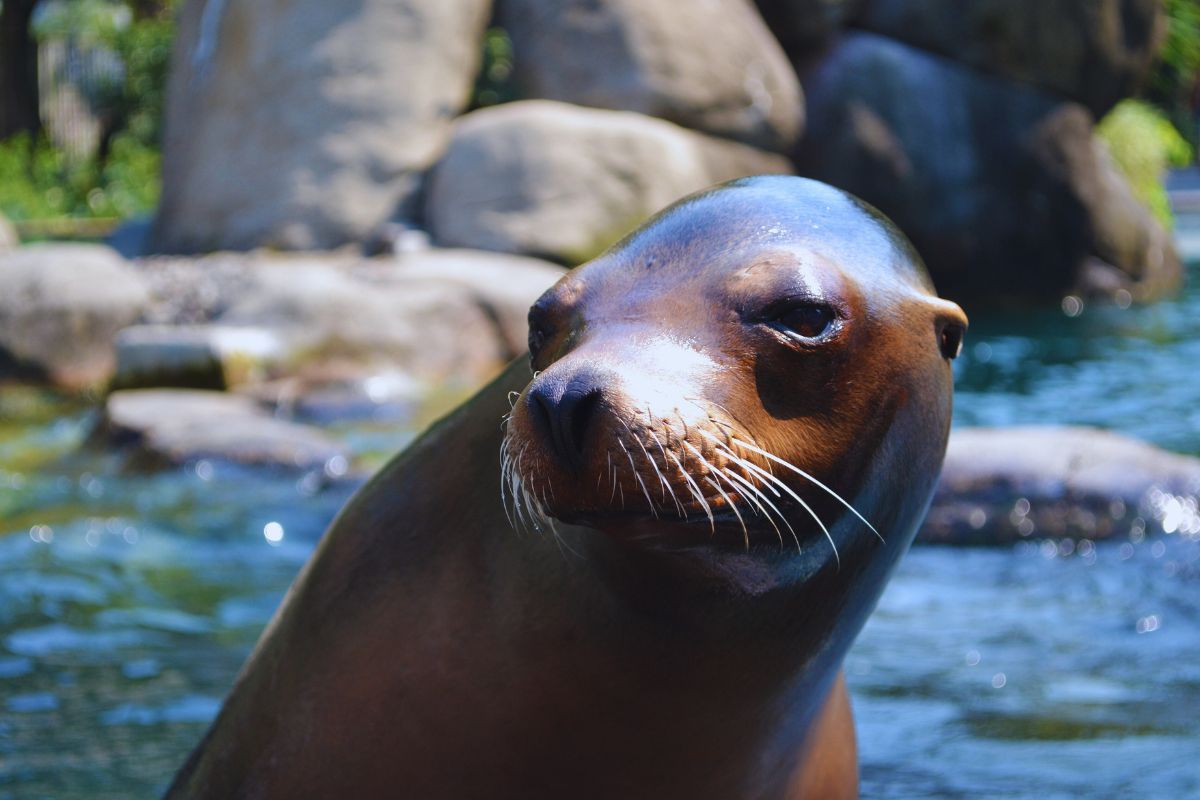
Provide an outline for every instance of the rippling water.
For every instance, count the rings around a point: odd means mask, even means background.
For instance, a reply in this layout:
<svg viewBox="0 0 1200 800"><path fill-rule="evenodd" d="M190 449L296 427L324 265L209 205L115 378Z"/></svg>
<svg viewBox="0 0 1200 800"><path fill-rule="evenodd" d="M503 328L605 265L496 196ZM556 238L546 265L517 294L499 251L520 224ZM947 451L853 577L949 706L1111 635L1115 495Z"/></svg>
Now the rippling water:
<svg viewBox="0 0 1200 800"><path fill-rule="evenodd" d="M157 475L120 474L112 456L80 449L93 412L34 390L0 391L0 799L145 797L160 792L201 734L283 592L346 495L338 490L313 491L314 482L248 473L214 463ZM1017 549L959 550L924 547L910 552L846 665L857 707L865 798L1025 798L1200 797L1200 544L1175 535L1090 546L1030 542ZM1073 423L1098 425L1137 435L1176 450L1200 454L1200 294L1195 281L1181 299L1138 310L1089 309L1074 319L1058 311L974 319L970 343L960 364L956 419L961 424ZM360 454L392 451L412 436L404 426L356 425L338 430Z"/></svg>

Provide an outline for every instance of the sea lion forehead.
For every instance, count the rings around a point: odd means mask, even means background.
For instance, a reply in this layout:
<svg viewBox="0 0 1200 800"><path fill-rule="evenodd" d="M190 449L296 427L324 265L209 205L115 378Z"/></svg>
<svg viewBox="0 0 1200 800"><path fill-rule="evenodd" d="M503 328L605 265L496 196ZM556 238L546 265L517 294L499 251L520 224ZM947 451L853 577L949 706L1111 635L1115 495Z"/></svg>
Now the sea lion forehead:
<svg viewBox="0 0 1200 800"><path fill-rule="evenodd" d="M596 267L617 270L632 264L651 272L673 269L682 277L688 271L720 261L736 261L764 251L803 250L843 264L856 278L888 282L895 280L929 293L933 287L922 261L904 235L882 214L853 196L821 182L793 176L758 176L734 180L685 198L668 207L597 260Z"/></svg>

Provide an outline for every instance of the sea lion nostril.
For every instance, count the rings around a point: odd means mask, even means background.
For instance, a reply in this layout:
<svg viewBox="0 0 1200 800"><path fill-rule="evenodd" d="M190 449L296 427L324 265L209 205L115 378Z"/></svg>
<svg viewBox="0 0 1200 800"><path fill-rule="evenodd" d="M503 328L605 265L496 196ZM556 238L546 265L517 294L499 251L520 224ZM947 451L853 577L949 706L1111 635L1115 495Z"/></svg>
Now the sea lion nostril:
<svg viewBox="0 0 1200 800"><path fill-rule="evenodd" d="M586 441L602 397L602 391L595 382L584 376L578 376L565 380L546 377L541 380L529 391L529 409L553 449L566 464L578 466L585 455Z"/></svg>
<svg viewBox="0 0 1200 800"><path fill-rule="evenodd" d="M570 434L569 444L574 450L573 456L582 457L584 453L586 436L590 428L601 398L601 393L599 389L592 389L574 401L572 407L568 410L564 408L564 415L563 424L569 427ZM572 396L572 392L568 392L567 396ZM564 407L567 400L565 395L564 400Z"/></svg>
<svg viewBox="0 0 1200 800"><path fill-rule="evenodd" d="M530 401L528 405L532 416L545 434L553 439L554 418L556 413L557 401L545 387L534 387L529 394Z"/></svg>

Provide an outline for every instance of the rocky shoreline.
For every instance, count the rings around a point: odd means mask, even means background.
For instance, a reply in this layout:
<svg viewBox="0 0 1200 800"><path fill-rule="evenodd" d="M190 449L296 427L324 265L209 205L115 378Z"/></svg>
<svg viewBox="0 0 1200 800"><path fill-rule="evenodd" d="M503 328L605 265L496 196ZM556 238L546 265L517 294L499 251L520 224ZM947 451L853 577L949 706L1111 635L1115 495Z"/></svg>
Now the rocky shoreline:
<svg viewBox="0 0 1200 800"><path fill-rule="evenodd" d="M403 419L434 389L468 392L525 350L526 312L533 300L563 273L559 266L535 259L475 250L428 249L368 258L346 251L321 254L221 253L199 257L154 257L126 261L106 246L42 244L23 247L0 257L0 349L10 360L5 373L97 397L104 408L88 445L121 452L126 469L170 469L212 460L307 476L314 485L353 487L367 478L344 443L325 429L353 419ZM1095 429L1050 427L954 430L942 479L919 542L956 545L1006 545L1029 540L1073 543L1161 534L1200 535L1200 459L1172 454L1137 441Z"/></svg>

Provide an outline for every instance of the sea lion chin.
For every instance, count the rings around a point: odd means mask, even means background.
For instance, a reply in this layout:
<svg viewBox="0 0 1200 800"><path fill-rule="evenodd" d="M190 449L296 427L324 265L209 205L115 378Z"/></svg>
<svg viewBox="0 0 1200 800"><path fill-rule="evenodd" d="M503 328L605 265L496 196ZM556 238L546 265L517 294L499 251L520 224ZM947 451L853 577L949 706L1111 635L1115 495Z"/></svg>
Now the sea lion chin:
<svg viewBox="0 0 1200 800"><path fill-rule="evenodd" d="M566 275L537 301L529 314L532 379L515 399L502 446L502 492L514 523L543 530L564 522L598 529L630 545L676 553L717 549L750 553L785 566L806 559L808 575L872 546L903 550L923 512L946 444L951 382L948 360L956 355L967 321L956 305L937 298L915 252L880 214L838 190L798 178L760 178L735 181L676 203L602 256Z"/></svg>
<svg viewBox="0 0 1200 800"><path fill-rule="evenodd" d="M530 310L531 364L520 360L385 466L342 510L258 643L212 727L167 791L170 798L531 798L696 800L845 799L857 797L856 739L840 664L926 511L944 453L951 411L951 369L967 323L959 308L936 297L917 255L889 222L845 193L798 177L737 180L681 201L548 291Z"/></svg>

